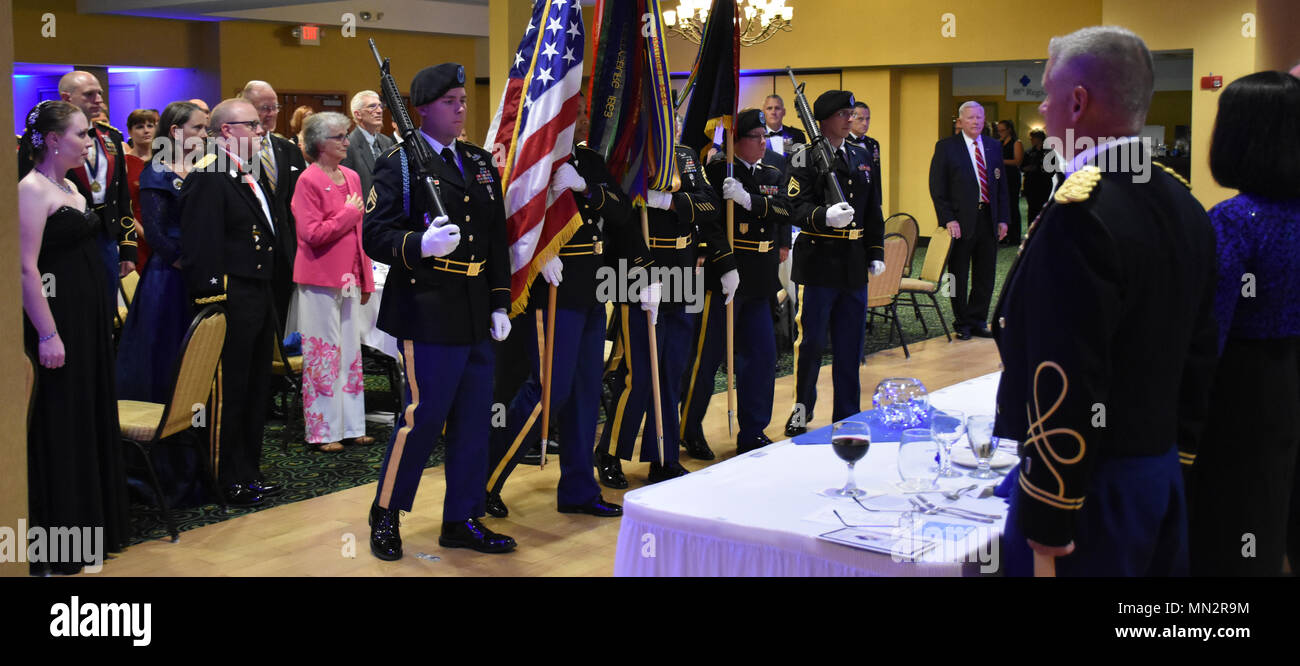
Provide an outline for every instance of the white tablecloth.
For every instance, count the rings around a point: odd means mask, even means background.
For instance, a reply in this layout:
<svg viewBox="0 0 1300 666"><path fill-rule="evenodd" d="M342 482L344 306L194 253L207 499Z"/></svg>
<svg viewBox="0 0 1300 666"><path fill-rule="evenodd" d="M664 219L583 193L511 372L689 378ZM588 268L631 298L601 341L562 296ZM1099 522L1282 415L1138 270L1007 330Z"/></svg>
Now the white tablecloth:
<svg viewBox="0 0 1300 666"><path fill-rule="evenodd" d="M954 505L931 493L925 496L940 505L953 505L1003 516L990 526L944 516L920 516L926 535L951 525L954 538L966 525L978 528L927 553L919 562L896 561L889 555L860 550L818 539L818 535L843 527L830 510L837 507L850 523L898 521L898 513L865 514L850 500L825 497L818 492L845 484L846 466L827 445L798 445L786 440L684 476L627 493L615 562L616 576L844 576L849 575L938 576L976 575L995 571L998 541L1005 521L1006 505L1002 498L963 499ZM931 393L932 404L940 408L961 409L968 415L993 413L999 373L992 373ZM856 466L857 485L874 495L891 492L896 495L898 443L873 442L868 454ZM942 488L956 488L978 483L981 488L1001 481L963 478L939 479ZM886 506L868 500L868 506Z"/></svg>

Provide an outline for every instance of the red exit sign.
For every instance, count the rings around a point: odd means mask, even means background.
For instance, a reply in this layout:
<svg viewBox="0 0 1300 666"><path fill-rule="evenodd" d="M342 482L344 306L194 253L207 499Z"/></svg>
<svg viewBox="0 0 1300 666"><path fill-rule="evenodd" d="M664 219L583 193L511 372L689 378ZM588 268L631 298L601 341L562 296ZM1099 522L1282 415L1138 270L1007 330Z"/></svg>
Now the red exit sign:
<svg viewBox="0 0 1300 666"><path fill-rule="evenodd" d="M298 39L299 45L320 45L320 37L321 31L319 26L313 25L302 25L293 29L293 36Z"/></svg>

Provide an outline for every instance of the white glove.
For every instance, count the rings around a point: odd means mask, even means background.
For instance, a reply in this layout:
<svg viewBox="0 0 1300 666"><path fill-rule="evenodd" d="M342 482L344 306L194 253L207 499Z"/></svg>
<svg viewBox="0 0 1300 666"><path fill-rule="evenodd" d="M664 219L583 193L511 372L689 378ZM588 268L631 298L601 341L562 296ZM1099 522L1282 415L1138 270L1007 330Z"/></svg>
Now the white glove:
<svg viewBox="0 0 1300 666"><path fill-rule="evenodd" d="M498 342L506 340L511 330L511 324L505 310L501 309L496 309L491 314L491 337Z"/></svg>
<svg viewBox="0 0 1300 666"><path fill-rule="evenodd" d="M826 213L826 223L829 227L838 229L846 227L853 221L854 213L852 206L845 202L841 202L834 205L829 208Z"/></svg>
<svg viewBox="0 0 1300 666"><path fill-rule="evenodd" d="M433 221L421 237L421 252L423 257L443 257L453 252L458 245L460 238L460 230L458 226L453 224L445 224L449 221L447 216L438 216Z"/></svg>
<svg viewBox="0 0 1300 666"><path fill-rule="evenodd" d="M877 276L883 273L886 267L884 261L874 260L870 262L869 270L870 276Z"/></svg>
<svg viewBox="0 0 1300 666"><path fill-rule="evenodd" d="M722 291L726 298L724 304L730 304L733 300L740 281L739 275L737 269L732 269L723 274L720 278Z"/></svg>
<svg viewBox="0 0 1300 666"><path fill-rule="evenodd" d="M724 178L722 190L724 198L734 201L747 211L751 210L752 202L750 195L739 181L731 177Z"/></svg>
<svg viewBox="0 0 1300 666"><path fill-rule="evenodd" d="M560 258L557 256L548 261L541 269L541 274L544 280L549 284L554 286L558 286L562 279L563 264Z"/></svg>
<svg viewBox="0 0 1300 666"><path fill-rule="evenodd" d="M587 189L587 182L582 178L571 164L567 162L557 169L552 178L551 187L552 193L557 196L565 190L572 190L576 192L585 192Z"/></svg>
<svg viewBox="0 0 1300 666"><path fill-rule="evenodd" d="M649 314L652 324L657 324L657 315L661 294L662 284L657 282L642 289L640 293L641 309Z"/></svg>
<svg viewBox="0 0 1300 666"><path fill-rule="evenodd" d="M669 209L672 203L672 197L671 193L655 190L649 190L647 193L647 204L651 207L665 210Z"/></svg>

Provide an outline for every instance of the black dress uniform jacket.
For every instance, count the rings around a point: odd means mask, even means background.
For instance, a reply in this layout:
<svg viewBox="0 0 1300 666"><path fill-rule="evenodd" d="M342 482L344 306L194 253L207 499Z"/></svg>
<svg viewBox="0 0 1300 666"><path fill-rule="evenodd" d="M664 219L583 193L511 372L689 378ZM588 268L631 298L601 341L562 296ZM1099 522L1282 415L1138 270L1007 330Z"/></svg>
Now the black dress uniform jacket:
<svg viewBox="0 0 1300 666"><path fill-rule="evenodd" d="M297 180L305 168L305 161L299 147L281 135L273 133L269 135L274 156L277 176L275 188L271 188L267 173L260 173L263 189L270 198L269 205L275 218L277 261L276 273L273 277L273 290L279 323L283 326L287 315L287 309L294 289L293 266L297 254L296 224L290 207Z"/></svg>
<svg viewBox="0 0 1300 666"><path fill-rule="evenodd" d="M835 229L826 225L828 182L818 172L807 146L791 156L784 191L791 207L792 222L802 230L795 242L792 278L794 282L805 285L851 288L861 287L868 282L869 263L874 260L883 261L883 220L877 190L871 180L871 158L864 149L846 141L842 146L847 161L836 158L833 172L840 184L847 201L854 209L854 219L850 225L841 229Z"/></svg>
<svg viewBox="0 0 1300 666"><path fill-rule="evenodd" d="M616 269L619 258L627 259L628 270L634 267L645 267L652 264L640 229L639 218L632 224L630 199L614 182L601 155L583 145L575 146L571 163L587 185L586 192L573 192L582 220L581 228L560 248L559 256L563 264L563 278L557 289L557 307L583 311L597 303L597 271L606 264ZM535 307L546 307L548 286L538 275L531 288L529 303Z"/></svg>
<svg viewBox="0 0 1300 666"><path fill-rule="evenodd" d="M191 297L201 304L225 300L227 275L255 280L271 280L278 257L275 246L275 234L246 178L248 171L240 171L219 146L209 144L208 153L185 180L180 193L180 207L186 214L181 218L182 265Z"/></svg>
<svg viewBox="0 0 1300 666"><path fill-rule="evenodd" d="M1204 415L1217 354L1217 328L1213 315L1216 280L1215 237L1205 211L1178 179L1155 167L1148 183L1135 183L1133 173L1101 173L1090 168L1067 179L1027 235L997 305L993 330L1004 368L998 392L995 435L1024 442L1019 486L1025 498L1021 525L1027 537L1047 545L1063 546L1073 538L1073 524L1084 501L1090 472L1098 458L1159 455L1177 444L1186 463Z"/></svg>
<svg viewBox="0 0 1300 666"><path fill-rule="evenodd" d="M880 147L878 141L867 135L855 138L851 133L845 140L862 148L871 156L871 177L877 198L883 206L882 185L882 171L880 157Z"/></svg>
<svg viewBox="0 0 1300 666"><path fill-rule="evenodd" d="M781 196L783 176L780 168L760 162L752 170L738 159L733 168L733 176L751 196L751 207L748 211L738 204L734 205L734 262L741 276L736 301L770 297L776 294L782 287L778 276L780 248L791 246L789 203ZM723 210L719 217L725 229L726 219L726 200L722 198L722 186L726 176L726 157L717 157L708 164L706 171L716 196L722 201ZM720 272L708 265L705 275L707 288L720 291Z"/></svg>
<svg viewBox="0 0 1300 666"><path fill-rule="evenodd" d="M490 334L491 311L510 307L510 271L504 204L498 173L488 152L472 144L456 140L455 149L461 159L465 174L435 154L432 167L438 191L452 223L461 228L458 247L446 257L421 257L421 240L432 205L414 174L410 156L404 175L402 159L404 148L400 143L376 162L372 188L366 198L362 245L370 258L391 265L376 325L394 337L428 344L473 345ZM409 196L409 209L403 204ZM404 190L404 178L410 185Z"/></svg>
<svg viewBox="0 0 1300 666"><path fill-rule="evenodd" d="M110 167L106 174L107 185L102 208L95 203L91 187L92 178L84 165L67 171L66 177L72 181L91 207L95 208L109 236L116 239L118 244L119 260L135 262L137 258L137 241L126 173L125 153L121 131L106 123L98 121L91 124L89 133L104 152L99 159L110 159ZM24 150L19 152L19 179L23 177L35 166Z"/></svg>

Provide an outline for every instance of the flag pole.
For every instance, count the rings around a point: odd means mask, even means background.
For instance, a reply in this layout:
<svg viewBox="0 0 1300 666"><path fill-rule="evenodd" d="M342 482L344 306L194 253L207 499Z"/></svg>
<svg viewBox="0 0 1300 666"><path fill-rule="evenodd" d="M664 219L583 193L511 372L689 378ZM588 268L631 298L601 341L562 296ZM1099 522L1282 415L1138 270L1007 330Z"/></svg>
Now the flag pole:
<svg viewBox="0 0 1300 666"><path fill-rule="evenodd" d="M733 426L735 420L736 406L734 364L734 305L735 295L733 294L730 302L726 302L726 322L727 400L728 406L727 421L729 437L735 437ZM733 108L732 127L726 131L727 145L727 176L733 178L734 152L734 136L737 120L737 115ZM734 223L735 201L728 199L726 203L726 230L729 247L734 251L735 241Z"/></svg>
<svg viewBox="0 0 1300 666"><path fill-rule="evenodd" d="M557 286L549 283L547 313L547 322L545 332L545 355L543 368L542 403L542 426L540 468L544 469L547 459L547 450L549 441L552 376L554 353L556 308L557 300Z"/></svg>
<svg viewBox="0 0 1300 666"><path fill-rule="evenodd" d="M1056 558L1048 555L1045 555L1035 552L1033 558L1034 577L1056 577Z"/></svg>
<svg viewBox="0 0 1300 666"><path fill-rule="evenodd" d="M663 418L661 406L661 392L658 357L657 334L654 317L647 317L649 354L651 369L652 396L651 397L656 428L659 464L664 466L664 433ZM641 222L643 235L648 249L650 245L648 214L646 205L641 205Z"/></svg>

